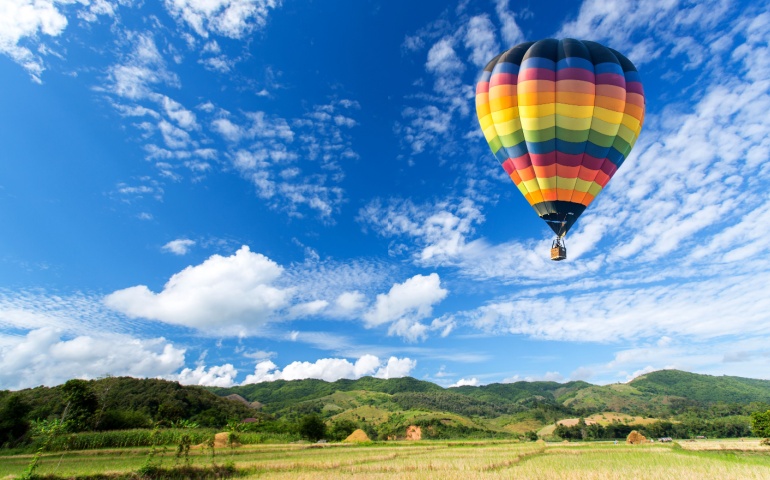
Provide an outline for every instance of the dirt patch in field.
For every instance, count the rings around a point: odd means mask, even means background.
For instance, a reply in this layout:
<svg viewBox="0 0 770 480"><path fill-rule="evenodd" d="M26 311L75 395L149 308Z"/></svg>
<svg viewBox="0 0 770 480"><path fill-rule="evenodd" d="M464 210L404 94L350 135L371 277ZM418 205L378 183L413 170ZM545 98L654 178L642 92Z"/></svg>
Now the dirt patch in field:
<svg viewBox="0 0 770 480"><path fill-rule="evenodd" d="M357 429L348 436L343 442L367 442L371 440L366 433L361 429Z"/></svg>
<svg viewBox="0 0 770 480"><path fill-rule="evenodd" d="M571 419L566 419L558 421L557 423L564 426L569 427L576 426L579 422L579 418L569 418ZM597 422L591 419L587 418L583 419L585 420L586 425L589 425L597 423Z"/></svg>
<svg viewBox="0 0 770 480"><path fill-rule="evenodd" d="M412 440L417 441L422 439L422 432L419 426L412 425L407 428L406 435L406 440Z"/></svg>

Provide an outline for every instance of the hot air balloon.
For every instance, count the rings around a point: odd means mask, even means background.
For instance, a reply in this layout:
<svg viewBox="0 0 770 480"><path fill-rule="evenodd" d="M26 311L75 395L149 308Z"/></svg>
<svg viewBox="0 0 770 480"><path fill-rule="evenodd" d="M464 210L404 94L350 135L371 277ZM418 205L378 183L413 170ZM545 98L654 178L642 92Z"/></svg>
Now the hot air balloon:
<svg viewBox="0 0 770 480"><path fill-rule="evenodd" d="M564 237L586 208L602 190L627 157L640 133L644 119L645 99L639 74L631 61L618 52L595 42L569 39L549 39L519 44L492 59L484 69L476 89L476 108L480 126L493 153L531 206L556 234L551 251L552 260L566 259Z"/></svg>

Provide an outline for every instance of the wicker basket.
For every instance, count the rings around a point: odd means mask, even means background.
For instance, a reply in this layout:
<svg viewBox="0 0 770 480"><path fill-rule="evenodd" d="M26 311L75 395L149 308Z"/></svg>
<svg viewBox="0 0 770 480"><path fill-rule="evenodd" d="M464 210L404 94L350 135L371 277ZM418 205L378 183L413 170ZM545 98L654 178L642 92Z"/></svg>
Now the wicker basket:
<svg viewBox="0 0 770 480"><path fill-rule="evenodd" d="M555 261L560 261L566 259L566 248L562 245L556 245L551 248L551 259Z"/></svg>

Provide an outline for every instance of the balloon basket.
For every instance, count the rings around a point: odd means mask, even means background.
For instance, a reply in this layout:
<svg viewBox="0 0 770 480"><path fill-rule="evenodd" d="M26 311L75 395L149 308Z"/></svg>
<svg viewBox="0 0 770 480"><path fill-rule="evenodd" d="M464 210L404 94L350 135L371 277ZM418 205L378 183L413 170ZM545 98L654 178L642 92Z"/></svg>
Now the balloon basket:
<svg viewBox="0 0 770 480"><path fill-rule="evenodd" d="M562 243L561 238L557 238L552 244L551 253L551 260L556 261L560 261L566 259L566 246Z"/></svg>

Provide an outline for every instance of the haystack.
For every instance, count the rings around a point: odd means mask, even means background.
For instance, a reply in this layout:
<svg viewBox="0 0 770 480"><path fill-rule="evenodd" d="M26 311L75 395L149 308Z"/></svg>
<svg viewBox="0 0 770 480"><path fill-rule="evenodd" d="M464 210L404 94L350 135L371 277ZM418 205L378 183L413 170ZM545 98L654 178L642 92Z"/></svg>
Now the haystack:
<svg viewBox="0 0 770 480"><path fill-rule="evenodd" d="M635 430L633 430L627 437L626 443L631 444L635 444L633 445L639 444L646 443L647 441L646 437Z"/></svg>
<svg viewBox="0 0 770 480"><path fill-rule="evenodd" d="M229 442L230 432L223 432L215 434L214 442L214 448L222 448L231 446ZM241 446L237 441L232 444L232 446Z"/></svg>
<svg viewBox="0 0 770 480"><path fill-rule="evenodd" d="M371 440L366 433L366 432L361 429L357 429L351 433L343 442L367 442Z"/></svg>

